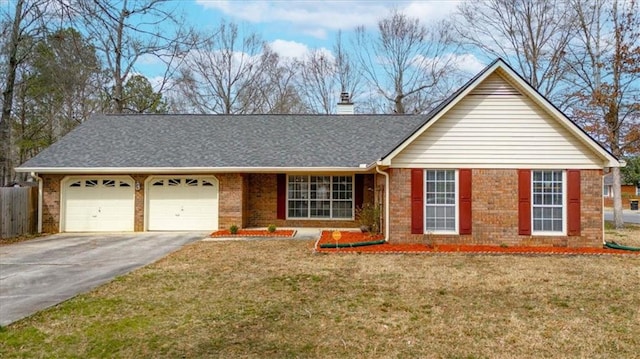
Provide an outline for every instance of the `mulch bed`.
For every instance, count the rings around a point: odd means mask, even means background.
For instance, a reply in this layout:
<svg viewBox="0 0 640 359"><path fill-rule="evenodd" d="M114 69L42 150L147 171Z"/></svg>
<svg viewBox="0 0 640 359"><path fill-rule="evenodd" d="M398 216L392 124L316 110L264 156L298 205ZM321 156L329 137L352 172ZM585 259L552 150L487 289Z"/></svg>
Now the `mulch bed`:
<svg viewBox="0 0 640 359"><path fill-rule="evenodd" d="M273 232L269 232L268 230L246 229L239 229L236 234L231 234L227 228L223 230L219 230L212 233L210 237L293 237L295 233L295 230L277 230Z"/></svg>
<svg viewBox="0 0 640 359"><path fill-rule="evenodd" d="M334 237L334 231L323 231L321 236L315 247L315 251L321 253L441 253L458 253L481 254L533 254L586 255L640 255L640 252L610 249L608 248L578 248L556 247L533 247L478 245L428 245L416 243L396 244L385 243L383 244L342 248L320 248L320 245L327 243L337 244L353 243L378 240L384 237L381 235L372 236L366 233L352 232L339 232L340 234Z"/></svg>

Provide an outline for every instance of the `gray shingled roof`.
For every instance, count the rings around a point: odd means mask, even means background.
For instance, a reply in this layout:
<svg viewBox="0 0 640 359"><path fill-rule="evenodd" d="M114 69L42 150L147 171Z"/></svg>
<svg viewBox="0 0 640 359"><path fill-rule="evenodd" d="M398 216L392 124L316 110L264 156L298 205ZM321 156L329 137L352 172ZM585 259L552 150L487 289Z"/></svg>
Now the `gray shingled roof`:
<svg viewBox="0 0 640 359"><path fill-rule="evenodd" d="M225 167L269 168L274 167L357 167L361 164L370 164L379 159L424 124L428 117L420 115L174 115L96 115L30 160L22 165L22 169L55 168L111 168L202 167L208 168Z"/></svg>

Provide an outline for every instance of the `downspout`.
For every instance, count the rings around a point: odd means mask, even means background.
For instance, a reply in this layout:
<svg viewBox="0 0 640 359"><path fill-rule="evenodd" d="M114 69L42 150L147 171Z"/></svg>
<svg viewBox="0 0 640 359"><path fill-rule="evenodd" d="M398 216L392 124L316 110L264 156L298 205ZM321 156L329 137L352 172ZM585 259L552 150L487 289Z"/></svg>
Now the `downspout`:
<svg viewBox="0 0 640 359"><path fill-rule="evenodd" d="M43 197L43 179L36 174L35 172L31 172L30 176L38 181L38 200L37 217L38 215L37 222L37 231L39 234L42 233L42 219Z"/></svg>
<svg viewBox="0 0 640 359"><path fill-rule="evenodd" d="M389 237L389 230L390 216L389 201L390 203L389 196L389 174L386 172L381 170L377 164L376 166L376 172L384 176L385 178L385 188L384 219L384 241L388 243Z"/></svg>
<svg viewBox="0 0 640 359"><path fill-rule="evenodd" d="M604 196L601 196L601 213L602 217L601 226L602 241L603 246L606 246L605 229L605 218L604 214L605 204L605 200ZM601 181L600 188L604 188L604 175L601 175Z"/></svg>

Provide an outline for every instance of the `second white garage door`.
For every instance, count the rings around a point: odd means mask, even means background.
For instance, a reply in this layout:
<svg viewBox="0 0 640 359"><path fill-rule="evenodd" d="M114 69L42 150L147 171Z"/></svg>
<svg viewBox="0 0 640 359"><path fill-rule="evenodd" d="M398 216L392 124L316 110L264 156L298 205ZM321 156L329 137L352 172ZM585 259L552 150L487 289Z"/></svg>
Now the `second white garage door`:
<svg viewBox="0 0 640 359"><path fill-rule="evenodd" d="M147 230L183 231L210 230L218 230L218 181L213 177L153 177L147 183Z"/></svg>

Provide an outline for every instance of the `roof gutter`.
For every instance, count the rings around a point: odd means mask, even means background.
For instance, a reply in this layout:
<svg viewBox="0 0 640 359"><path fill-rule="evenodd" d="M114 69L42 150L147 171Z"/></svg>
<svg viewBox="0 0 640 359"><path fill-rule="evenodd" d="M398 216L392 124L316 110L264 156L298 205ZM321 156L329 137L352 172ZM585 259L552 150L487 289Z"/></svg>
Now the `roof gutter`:
<svg viewBox="0 0 640 359"><path fill-rule="evenodd" d="M266 173L298 172L302 173L317 172L343 172L347 173L362 172L371 172L375 166L365 164L358 167L20 167L15 169L16 172L23 172L57 174L129 174L133 173L140 174L165 174L188 173Z"/></svg>

